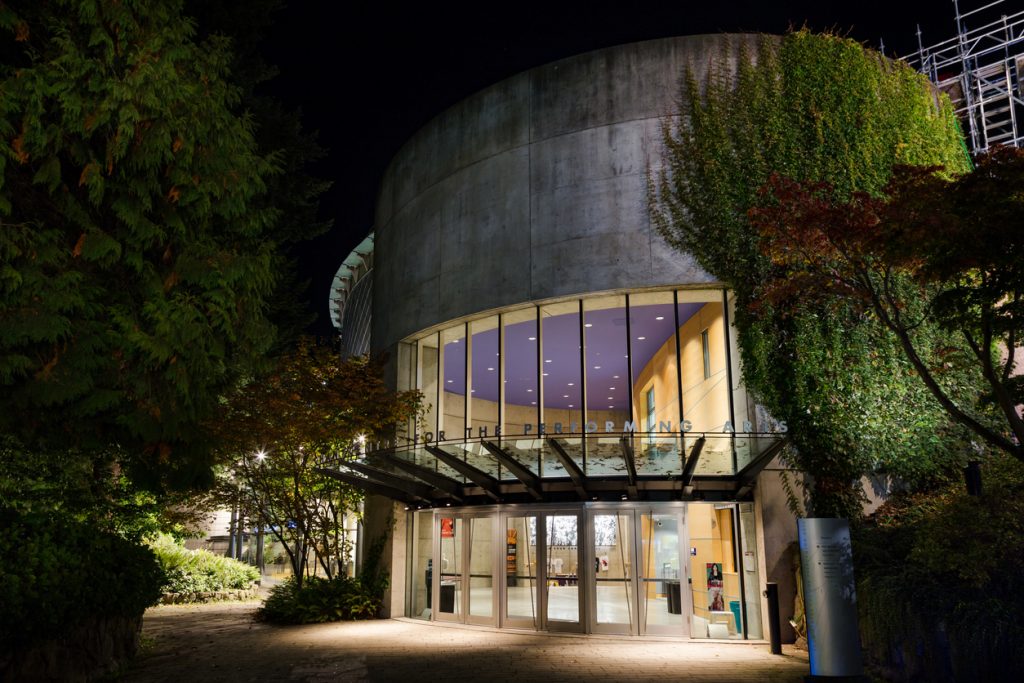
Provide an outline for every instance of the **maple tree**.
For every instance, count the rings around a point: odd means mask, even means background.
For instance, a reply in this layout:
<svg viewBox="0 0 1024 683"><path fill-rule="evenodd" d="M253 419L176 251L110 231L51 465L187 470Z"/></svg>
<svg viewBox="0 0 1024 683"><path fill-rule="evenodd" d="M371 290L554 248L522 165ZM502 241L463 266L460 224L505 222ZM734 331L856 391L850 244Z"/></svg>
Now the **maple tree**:
<svg viewBox="0 0 1024 683"><path fill-rule="evenodd" d="M1024 351L1024 149L998 148L980 157L974 171L951 178L938 167L897 167L891 180L879 196L859 191L841 199L828 182L802 182L774 175L762 191L766 204L750 209L751 222L759 230L761 250L779 270L763 286L762 293L770 300L788 300L797 292L847 301L875 316L899 341L902 350L932 395L950 416L993 447L1024 461L1024 424L1019 407L1024 403L1024 377L1015 371ZM971 363L985 390L975 407L963 405L944 383L945 370L953 363ZM931 322L953 336L936 363L929 360L930 350L922 348L916 331ZM1003 420L994 424L989 406L994 406Z"/></svg>
<svg viewBox="0 0 1024 683"><path fill-rule="evenodd" d="M312 555L329 578L335 575L342 562L346 541L342 525L344 513L354 511L362 494L323 472L346 459L358 457L361 441L390 434L396 425L418 415L421 395L417 391L393 392L384 383L380 363L361 356L341 361L329 349L303 337L296 349L283 355L272 370L228 393L216 418L208 426L217 439L219 456L226 465L226 474L218 491L219 500L228 504L239 503L244 515L269 531L284 547L300 587Z"/></svg>

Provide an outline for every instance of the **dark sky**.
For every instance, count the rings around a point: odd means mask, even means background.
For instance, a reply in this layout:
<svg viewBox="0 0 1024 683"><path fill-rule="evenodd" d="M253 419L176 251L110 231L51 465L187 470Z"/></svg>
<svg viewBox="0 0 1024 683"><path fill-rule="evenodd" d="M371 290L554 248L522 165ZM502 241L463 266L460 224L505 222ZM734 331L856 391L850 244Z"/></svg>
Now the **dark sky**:
<svg viewBox="0 0 1024 683"><path fill-rule="evenodd" d="M921 24L926 47L955 35L953 0L761 2L608 2L531 4L481 2L466 4L433 0L409 5L387 2L290 0L267 35L265 51L269 61L280 68L280 75L267 86L270 92L303 111L306 128L317 130L330 155L313 170L333 182L333 188L323 199L321 215L334 220L334 229L302 253L302 266L312 281L309 299L319 319L313 331L326 336L332 332L326 308L331 279L341 260L373 228L373 210L378 182L392 155L420 127L441 111L480 89L533 66L608 46L668 36L745 31L781 33L791 26L830 29L877 48L883 39L888 55L904 55L917 49L916 26ZM1007 1L1005 13L1017 11L1020 0ZM984 3L961 0L963 11Z"/></svg>

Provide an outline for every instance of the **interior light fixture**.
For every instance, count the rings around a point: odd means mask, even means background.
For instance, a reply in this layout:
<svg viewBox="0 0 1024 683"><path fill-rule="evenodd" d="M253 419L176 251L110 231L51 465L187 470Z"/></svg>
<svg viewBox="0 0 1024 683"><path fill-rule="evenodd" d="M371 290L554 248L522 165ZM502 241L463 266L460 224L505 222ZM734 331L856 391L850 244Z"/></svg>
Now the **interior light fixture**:
<svg viewBox="0 0 1024 683"><path fill-rule="evenodd" d="M602 369L601 368L601 366L594 366L593 369L598 370Z"/></svg>
<svg viewBox="0 0 1024 683"><path fill-rule="evenodd" d="M532 336L527 338L529 339L527 340L531 341L535 341L536 339L536 337Z"/></svg>
<svg viewBox="0 0 1024 683"><path fill-rule="evenodd" d="M545 359L544 363L550 363L553 361L550 359Z"/></svg>
<svg viewBox="0 0 1024 683"><path fill-rule="evenodd" d="M621 377L618 375L613 375L613 378L618 379Z"/></svg>
<svg viewBox="0 0 1024 683"><path fill-rule="evenodd" d="M570 382L569 384L568 382L568 386L574 386L574 383Z"/></svg>
<svg viewBox="0 0 1024 683"><path fill-rule="evenodd" d="M646 340L646 337L644 336L638 336L637 339L643 341L641 340Z"/></svg>
<svg viewBox="0 0 1024 683"><path fill-rule="evenodd" d="M531 393L534 391L531 389L526 389L527 393Z"/></svg>
<svg viewBox="0 0 1024 683"><path fill-rule="evenodd" d="M590 328L593 326L592 323L585 323L584 327L586 328Z"/></svg>
<svg viewBox="0 0 1024 683"><path fill-rule="evenodd" d="M563 398L567 398L569 397L568 393L567 395L563 395Z"/></svg>
<svg viewBox="0 0 1024 683"><path fill-rule="evenodd" d="M664 320L664 316L657 316L656 319L657 320L659 321Z"/></svg>
<svg viewBox="0 0 1024 683"><path fill-rule="evenodd" d="M494 368L492 367L488 367L487 370L490 371L494 371Z"/></svg>
<svg viewBox="0 0 1024 683"><path fill-rule="evenodd" d="M547 376L550 374L546 372L541 374L543 375L541 376Z"/></svg>

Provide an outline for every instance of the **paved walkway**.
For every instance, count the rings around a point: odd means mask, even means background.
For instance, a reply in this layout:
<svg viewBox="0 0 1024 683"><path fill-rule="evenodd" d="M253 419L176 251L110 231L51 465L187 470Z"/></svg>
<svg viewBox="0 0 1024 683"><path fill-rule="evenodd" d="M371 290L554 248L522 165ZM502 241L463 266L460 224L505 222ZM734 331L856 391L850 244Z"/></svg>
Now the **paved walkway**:
<svg viewBox="0 0 1024 683"><path fill-rule="evenodd" d="M602 637L560 636L424 624L407 619L285 627L254 623L251 618L257 602L186 606L152 607L145 615L143 631L144 650L120 679L126 682L287 681L386 682L415 683L435 681L521 683L682 681L715 683L776 681L798 683L808 673L807 654L786 647L784 656L770 656L767 646L738 643L706 643Z"/></svg>

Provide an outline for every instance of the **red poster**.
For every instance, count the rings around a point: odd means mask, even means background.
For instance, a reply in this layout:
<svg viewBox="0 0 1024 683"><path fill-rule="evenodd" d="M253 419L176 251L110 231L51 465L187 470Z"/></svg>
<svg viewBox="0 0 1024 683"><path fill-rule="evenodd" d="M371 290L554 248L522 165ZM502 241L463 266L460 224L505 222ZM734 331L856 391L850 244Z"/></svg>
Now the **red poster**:
<svg viewBox="0 0 1024 683"><path fill-rule="evenodd" d="M454 538L455 534L454 522L454 518L441 518L441 538Z"/></svg>

